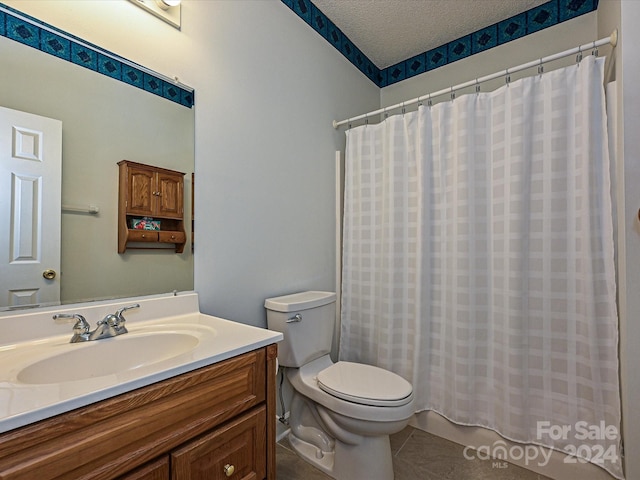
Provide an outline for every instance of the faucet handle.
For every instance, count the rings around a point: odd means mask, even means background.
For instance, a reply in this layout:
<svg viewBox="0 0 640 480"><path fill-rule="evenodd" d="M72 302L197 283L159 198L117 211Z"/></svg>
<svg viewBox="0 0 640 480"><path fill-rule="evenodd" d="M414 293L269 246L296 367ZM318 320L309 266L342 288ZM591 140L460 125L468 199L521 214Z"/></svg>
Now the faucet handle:
<svg viewBox="0 0 640 480"><path fill-rule="evenodd" d="M80 334L87 333L90 329L90 327L88 323L84 317L80 316L79 316L78 320L74 325L73 329L74 333Z"/></svg>
<svg viewBox="0 0 640 480"><path fill-rule="evenodd" d="M65 319L76 319L76 322L73 327L74 333L84 333L89 332L90 326L83 315L77 314L69 314L61 313L59 314L54 314L53 317L54 320Z"/></svg>
<svg viewBox="0 0 640 480"><path fill-rule="evenodd" d="M58 314L54 314L53 317L54 320L65 319L75 319L76 321L73 327L73 332L74 334L71 340L71 343L76 343L76 342L85 340L88 335L90 330L90 326L86 320L85 317L79 314L69 314L62 313Z"/></svg>
<svg viewBox="0 0 640 480"><path fill-rule="evenodd" d="M128 310L136 308L140 308L140 304L132 304L134 305L126 306L121 308L116 311L115 316L118 319L119 323L123 324L127 320L123 317L123 313Z"/></svg>

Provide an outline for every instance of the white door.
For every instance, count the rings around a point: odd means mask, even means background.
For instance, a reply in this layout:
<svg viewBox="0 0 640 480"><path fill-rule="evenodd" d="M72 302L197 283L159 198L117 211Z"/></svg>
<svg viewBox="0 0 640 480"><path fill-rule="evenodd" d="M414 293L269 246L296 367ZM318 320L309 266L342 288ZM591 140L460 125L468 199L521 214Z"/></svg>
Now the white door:
<svg viewBox="0 0 640 480"><path fill-rule="evenodd" d="M0 106L0 307L36 305L60 302L60 269L62 126L61 121L6 108Z"/></svg>

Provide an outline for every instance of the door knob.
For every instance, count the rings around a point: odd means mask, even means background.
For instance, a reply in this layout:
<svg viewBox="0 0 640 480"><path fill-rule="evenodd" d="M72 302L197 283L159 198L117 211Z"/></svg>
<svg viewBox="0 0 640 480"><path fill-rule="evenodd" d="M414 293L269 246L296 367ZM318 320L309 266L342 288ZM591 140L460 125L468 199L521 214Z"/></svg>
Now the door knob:
<svg viewBox="0 0 640 480"><path fill-rule="evenodd" d="M48 270L43 271L42 275L45 279L49 280L53 280L56 276L56 271L51 269L46 269Z"/></svg>

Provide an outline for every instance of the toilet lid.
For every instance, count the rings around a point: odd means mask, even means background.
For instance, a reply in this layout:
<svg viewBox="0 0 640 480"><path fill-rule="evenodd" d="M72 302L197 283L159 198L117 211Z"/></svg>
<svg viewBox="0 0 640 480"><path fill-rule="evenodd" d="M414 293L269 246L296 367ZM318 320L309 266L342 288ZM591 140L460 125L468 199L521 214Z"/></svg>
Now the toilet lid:
<svg viewBox="0 0 640 480"><path fill-rule="evenodd" d="M397 374L375 366L349 362L337 362L337 363L319 372L317 376L318 386L325 392L337 397L354 403L377 406L397 406L407 404L411 399L412 385Z"/></svg>

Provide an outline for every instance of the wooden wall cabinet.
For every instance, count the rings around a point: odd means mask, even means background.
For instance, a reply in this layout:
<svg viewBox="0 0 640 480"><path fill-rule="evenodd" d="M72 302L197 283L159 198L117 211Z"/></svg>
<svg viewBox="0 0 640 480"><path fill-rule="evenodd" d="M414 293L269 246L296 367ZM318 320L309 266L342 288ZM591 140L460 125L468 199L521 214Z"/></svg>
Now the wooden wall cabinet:
<svg viewBox="0 0 640 480"><path fill-rule="evenodd" d="M0 480L193 480L198 479L275 480L275 364L278 347L275 344L60 415L0 435Z"/></svg>
<svg viewBox="0 0 640 480"><path fill-rule="evenodd" d="M123 160L118 162L119 170L118 238L118 253L124 253L127 248L144 248L143 242L165 243L175 245L175 253L182 253L186 242L186 235L184 225L184 173L153 166ZM131 220L145 217L150 217L161 222L161 230L140 230L131 228Z"/></svg>

